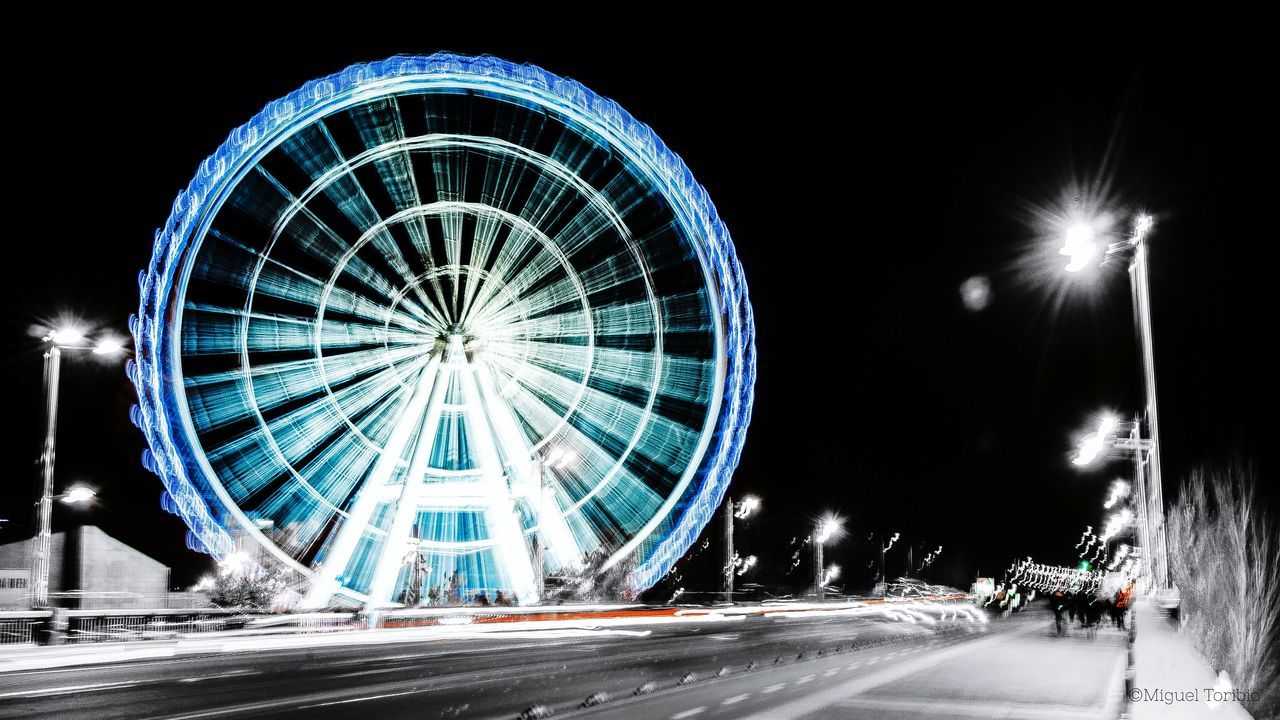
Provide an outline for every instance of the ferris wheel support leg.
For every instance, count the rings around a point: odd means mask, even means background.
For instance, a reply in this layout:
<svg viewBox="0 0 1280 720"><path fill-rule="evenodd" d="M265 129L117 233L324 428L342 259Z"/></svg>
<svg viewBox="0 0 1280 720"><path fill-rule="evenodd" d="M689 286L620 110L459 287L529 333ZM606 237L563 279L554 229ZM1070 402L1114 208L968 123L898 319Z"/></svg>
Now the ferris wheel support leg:
<svg viewBox="0 0 1280 720"><path fill-rule="evenodd" d="M375 608L389 604L398 578L404 548L399 544L406 540L417 517L418 502L423 483L423 477L432 451L441 414L441 409L449 372L455 371L461 350L450 347L446 351L443 367L439 368L432 386L424 418L394 512L394 517L381 551L368 598L368 607Z"/></svg>
<svg viewBox="0 0 1280 720"><path fill-rule="evenodd" d="M483 363L473 363L472 368L479 396L486 410L484 414L488 419L497 448L505 455L508 471L512 473L513 482L530 500L541 545L548 555L553 569L578 569L581 565L581 553L562 511L556 502L554 490L544 487L541 468L535 478L530 472L530 463L537 461L519 429L508 404L501 401L492 379L492 374Z"/></svg>
<svg viewBox="0 0 1280 720"><path fill-rule="evenodd" d="M382 453L354 502L346 520L342 524L332 546L299 606L304 609L320 609L326 607L342 584L340 579L344 574L364 532L369 525L383 490L390 480L398 461L415 429L423 423L423 415L438 371L440 359L437 355L431 359L421 373L418 381L387 442Z"/></svg>
<svg viewBox="0 0 1280 720"><path fill-rule="evenodd" d="M538 601L541 589L536 587L531 556L525 544L521 520L515 505L512 487L506 482L504 468L499 452L499 442L481 396L475 374L468 369L459 373L466 400L465 413L477 455L479 468L485 472L485 484L490 489L484 494L488 501L485 517L489 535L495 542L494 551L500 566L498 574L521 604L528 604Z"/></svg>

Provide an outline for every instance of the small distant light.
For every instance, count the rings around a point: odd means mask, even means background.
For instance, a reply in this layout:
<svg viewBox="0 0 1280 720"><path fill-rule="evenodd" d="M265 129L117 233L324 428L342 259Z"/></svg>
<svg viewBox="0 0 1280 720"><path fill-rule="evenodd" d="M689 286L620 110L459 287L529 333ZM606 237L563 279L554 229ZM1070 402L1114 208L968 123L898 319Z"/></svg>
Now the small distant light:
<svg viewBox="0 0 1280 720"><path fill-rule="evenodd" d="M825 585L830 583L839 578L841 570L839 566L832 564L827 570L823 583Z"/></svg>
<svg viewBox="0 0 1280 720"><path fill-rule="evenodd" d="M961 300L966 309L972 312L978 312L984 309L989 305L991 292L990 281L983 275L976 275L965 280L960 287Z"/></svg>
<svg viewBox="0 0 1280 720"><path fill-rule="evenodd" d="M1154 219L1151 215L1145 214L1140 214L1135 221L1135 230L1131 242L1134 243L1140 242L1152 228L1154 224Z"/></svg>
<svg viewBox="0 0 1280 720"><path fill-rule="evenodd" d="M579 456L576 451L558 446L549 449L541 462L543 466L558 469L563 469L576 462Z"/></svg>

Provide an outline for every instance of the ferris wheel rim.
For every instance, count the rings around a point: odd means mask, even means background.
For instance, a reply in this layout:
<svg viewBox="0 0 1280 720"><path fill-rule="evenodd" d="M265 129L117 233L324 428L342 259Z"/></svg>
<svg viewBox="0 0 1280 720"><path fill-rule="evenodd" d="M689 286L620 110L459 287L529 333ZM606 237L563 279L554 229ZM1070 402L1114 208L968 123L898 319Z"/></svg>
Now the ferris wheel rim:
<svg viewBox="0 0 1280 720"><path fill-rule="evenodd" d="M203 482L192 481L184 466L183 452L201 451L185 404L166 404L164 382L174 366L181 368L181 344L166 336L165 309L175 298L175 282L185 285L188 273L174 271L194 258L192 239L203 237L213 214L248 167L304 121L295 117L319 118L339 107L330 100L349 90L348 102L357 102L361 90L406 78L429 84L442 79L467 80L481 89L497 82L515 83L543 100L554 99L576 112L595 113L612 143L625 152L635 153L638 166L661 177L650 177L672 202L687 224L719 322L715 330L719 346L713 406L697 459L688 475L706 470L706 477L697 496L689 503L670 534L653 550L633 585L646 586L664 573L692 542L722 498L739 455L751 408L751 390L755 376L754 329L742 271L726 229L703 190L680 160L645 126L616 105L576 83L530 65L517 65L492 58L440 54L397 58L364 64L309 82L299 90L269 104L249 122L233 131L227 141L203 163L188 188L178 195L166 226L157 233L151 262L139 278L142 291L139 313L131 322L138 360L129 370L139 392L139 421L152 449L147 463L156 470L204 550L216 555L230 551L230 537L201 501L200 484L214 491L226 511L270 549L276 546L253 526L205 463ZM168 413L177 410L186 436L173 434ZM276 555L304 573L311 572L282 551Z"/></svg>

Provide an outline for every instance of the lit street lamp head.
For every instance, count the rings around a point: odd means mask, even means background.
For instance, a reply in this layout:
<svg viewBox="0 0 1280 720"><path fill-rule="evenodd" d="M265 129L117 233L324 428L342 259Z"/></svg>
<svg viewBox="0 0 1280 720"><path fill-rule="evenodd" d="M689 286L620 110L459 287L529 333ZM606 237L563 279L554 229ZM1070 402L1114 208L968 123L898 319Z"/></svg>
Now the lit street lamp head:
<svg viewBox="0 0 1280 720"><path fill-rule="evenodd" d="M1070 258L1070 262L1063 268L1068 272L1078 272L1084 269L1098 253L1094 229L1087 224L1079 223L1068 229L1065 238L1065 242L1059 253Z"/></svg>
<svg viewBox="0 0 1280 720"><path fill-rule="evenodd" d="M745 519L759 509L761 504L759 498L752 496L747 496L737 503L735 517L741 519Z"/></svg>
<svg viewBox="0 0 1280 720"><path fill-rule="evenodd" d="M96 495L96 491L86 486L79 485L71 488L58 498L65 504L74 505L91 501Z"/></svg>
<svg viewBox="0 0 1280 720"><path fill-rule="evenodd" d="M92 353L99 355L114 355L120 353L124 349L122 343L115 339L107 338L99 341L93 348Z"/></svg>
<svg viewBox="0 0 1280 720"><path fill-rule="evenodd" d="M1097 431L1085 437L1078 448L1077 455L1072 459L1072 463L1077 466L1085 466L1094 462L1102 453L1110 437L1118 427L1118 422L1114 416L1107 414L1102 417Z"/></svg>
<svg viewBox="0 0 1280 720"><path fill-rule="evenodd" d="M1136 245L1141 242L1154 226L1154 220L1152 216L1147 214L1141 214L1135 219L1134 232L1129 243Z"/></svg>
<svg viewBox="0 0 1280 720"><path fill-rule="evenodd" d="M47 342L51 342L58 346L78 345L85 342L86 338L82 331L74 327L63 327L65 328L55 329L43 338Z"/></svg>
<svg viewBox="0 0 1280 720"><path fill-rule="evenodd" d="M819 544L823 544L827 541L841 532L842 528L840 521L833 517L828 517L820 521L814 539Z"/></svg>

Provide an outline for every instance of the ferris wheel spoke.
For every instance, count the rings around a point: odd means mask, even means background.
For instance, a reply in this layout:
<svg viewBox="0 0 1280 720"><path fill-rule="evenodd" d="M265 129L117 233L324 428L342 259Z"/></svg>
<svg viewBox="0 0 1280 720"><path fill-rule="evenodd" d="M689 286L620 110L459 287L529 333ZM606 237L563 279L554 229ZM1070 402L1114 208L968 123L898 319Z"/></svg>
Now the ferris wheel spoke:
<svg viewBox="0 0 1280 720"><path fill-rule="evenodd" d="M352 250L349 242L311 207L306 201L293 195L285 186L266 169L258 166L255 173L275 192L273 196L278 206L268 213L259 210L255 213L259 218L272 221L272 243L265 252L271 257L284 256L316 265L330 267ZM360 283L375 297L389 297L394 290L392 282L361 258L352 257L346 273ZM268 204L267 198L241 202L253 208ZM328 197L322 194L315 197Z"/></svg>
<svg viewBox="0 0 1280 720"><path fill-rule="evenodd" d="M314 184L325 178L332 180L323 184L323 194L334 206L357 235L379 223L381 218L373 203L354 174L350 172L331 173L336 169L347 170L347 161L333 136L328 123L321 120L289 138L281 146L282 151Z"/></svg>
<svg viewBox="0 0 1280 720"><path fill-rule="evenodd" d="M492 312L491 305L496 304L505 305L516 302L513 289L509 287L510 280L516 271L516 267L533 252L537 252L539 241L535 235L521 227L510 227L503 242L492 257L488 273L492 280L477 291L470 314L475 317Z"/></svg>
<svg viewBox="0 0 1280 720"><path fill-rule="evenodd" d="M491 262L491 258L498 244L498 238L505 228L500 219L489 213L478 213L474 221L475 225L469 245L469 265L477 270L469 277L459 315L461 320L471 316L476 297L487 297L486 288L497 286L487 268Z"/></svg>

